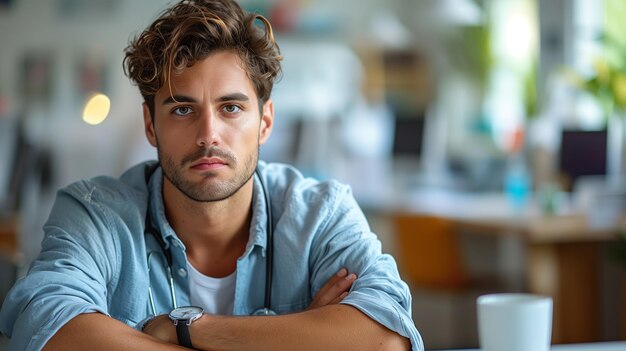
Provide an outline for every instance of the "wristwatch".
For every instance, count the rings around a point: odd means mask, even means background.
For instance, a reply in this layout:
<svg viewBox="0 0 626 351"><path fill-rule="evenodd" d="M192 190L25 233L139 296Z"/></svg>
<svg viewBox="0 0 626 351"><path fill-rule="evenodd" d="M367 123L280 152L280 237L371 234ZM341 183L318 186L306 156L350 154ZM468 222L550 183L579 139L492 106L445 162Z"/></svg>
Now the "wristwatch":
<svg viewBox="0 0 626 351"><path fill-rule="evenodd" d="M169 313L169 317L172 321L176 327L177 336L179 345L189 348L193 348L192 344L189 331L189 327L191 323L200 318L204 312L203 308L194 306L186 306L184 307L179 307L173 310Z"/></svg>

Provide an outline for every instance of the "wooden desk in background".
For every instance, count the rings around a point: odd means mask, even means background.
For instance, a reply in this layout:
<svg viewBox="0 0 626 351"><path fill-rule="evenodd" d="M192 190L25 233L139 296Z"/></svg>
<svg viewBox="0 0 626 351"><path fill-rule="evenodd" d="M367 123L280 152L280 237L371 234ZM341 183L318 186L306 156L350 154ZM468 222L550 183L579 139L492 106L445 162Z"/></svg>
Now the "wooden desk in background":
<svg viewBox="0 0 626 351"><path fill-rule="evenodd" d="M452 219L458 232L470 232L480 234L503 235L520 235L525 243L527 256L526 264L528 292L552 296L554 301L553 314L553 343L565 343L598 341L602 339L601 275L602 243L618 240L618 229L597 229L589 228L583 215L560 216L527 218L528 221L476 219Z"/></svg>
<svg viewBox="0 0 626 351"><path fill-rule="evenodd" d="M390 218L400 214L418 216L436 216L452 222L455 232L496 237L502 236L519 238L524 245L526 285L529 292L551 296L554 300L553 343L593 342L602 340L601 271L602 243L618 240L618 228L600 229L590 228L584 215L573 213L550 216L543 216L534 204L522 210L513 210L502 193L465 193L424 189L414 191L396 192L360 193L365 196L359 201L359 192L355 191L358 200L365 209Z"/></svg>
<svg viewBox="0 0 626 351"><path fill-rule="evenodd" d="M0 217L0 255L8 259L13 262L18 259L18 242L17 238L18 218L17 216L12 216L8 217Z"/></svg>
<svg viewBox="0 0 626 351"><path fill-rule="evenodd" d="M22 257L19 253L18 244L18 225L19 221L17 216L10 217L4 217L0 218L0 303L2 303L7 293L17 278L18 272L18 267L21 265Z"/></svg>

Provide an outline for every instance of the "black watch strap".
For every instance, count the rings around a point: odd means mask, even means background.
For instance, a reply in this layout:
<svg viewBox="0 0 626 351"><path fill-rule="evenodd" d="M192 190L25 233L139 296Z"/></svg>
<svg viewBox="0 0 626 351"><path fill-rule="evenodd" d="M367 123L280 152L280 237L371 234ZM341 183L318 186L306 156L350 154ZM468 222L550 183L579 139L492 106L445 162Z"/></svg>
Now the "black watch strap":
<svg viewBox="0 0 626 351"><path fill-rule="evenodd" d="M189 331L189 327L186 320L179 320L177 324L176 325L176 329L178 341L179 345L188 348L193 348L191 340Z"/></svg>

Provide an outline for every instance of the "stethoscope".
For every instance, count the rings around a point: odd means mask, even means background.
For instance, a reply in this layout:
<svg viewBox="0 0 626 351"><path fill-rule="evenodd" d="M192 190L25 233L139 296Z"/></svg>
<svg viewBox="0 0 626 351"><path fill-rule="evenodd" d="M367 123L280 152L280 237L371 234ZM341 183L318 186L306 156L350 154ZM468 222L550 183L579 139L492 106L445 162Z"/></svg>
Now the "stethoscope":
<svg viewBox="0 0 626 351"><path fill-rule="evenodd" d="M271 308L272 277L273 269L273 226L269 194L258 168L254 171L259 180L264 197L267 217L266 256L266 271L265 286L264 307L258 309L251 313L252 316L268 316L277 314ZM153 315L157 315L151 283L151 278L150 274L152 261L160 257L162 261L165 258L166 269L168 277L171 301L174 309L178 307L176 299L176 293L174 285L174 280L172 272L173 261L171 251L166 248L166 243L156 227L153 224L150 206L148 206L145 222L145 234L151 234L157 241L162 251L163 255L155 255L157 252L150 252L147 256L148 273L149 283L148 290L150 307L152 311Z"/></svg>

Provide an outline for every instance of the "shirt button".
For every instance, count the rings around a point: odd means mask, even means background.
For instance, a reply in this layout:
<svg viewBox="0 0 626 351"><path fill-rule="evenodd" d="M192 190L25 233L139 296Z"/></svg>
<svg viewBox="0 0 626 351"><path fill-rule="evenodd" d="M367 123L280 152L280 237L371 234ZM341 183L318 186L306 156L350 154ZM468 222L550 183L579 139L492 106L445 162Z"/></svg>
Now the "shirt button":
<svg viewBox="0 0 626 351"><path fill-rule="evenodd" d="M179 268L178 273L180 276L184 278L185 276L186 278L187 272L184 268L183 268Z"/></svg>

